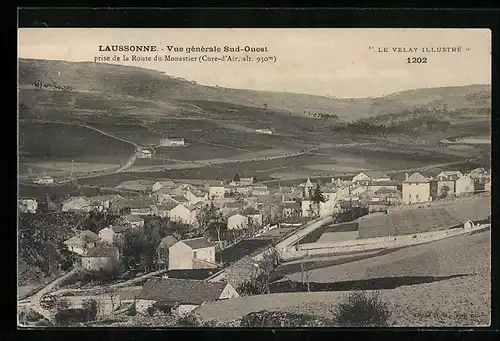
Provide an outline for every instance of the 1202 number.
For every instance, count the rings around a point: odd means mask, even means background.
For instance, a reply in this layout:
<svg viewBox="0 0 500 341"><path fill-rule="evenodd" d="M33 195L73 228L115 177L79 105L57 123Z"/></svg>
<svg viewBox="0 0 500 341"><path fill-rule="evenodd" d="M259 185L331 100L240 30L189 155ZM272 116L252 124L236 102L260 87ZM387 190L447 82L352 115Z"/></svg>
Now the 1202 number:
<svg viewBox="0 0 500 341"><path fill-rule="evenodd" d="M425 57L411 57L407 58L407 63L409 63L414 64L412 63L418 64L427 63L427 58Z"/></svg>

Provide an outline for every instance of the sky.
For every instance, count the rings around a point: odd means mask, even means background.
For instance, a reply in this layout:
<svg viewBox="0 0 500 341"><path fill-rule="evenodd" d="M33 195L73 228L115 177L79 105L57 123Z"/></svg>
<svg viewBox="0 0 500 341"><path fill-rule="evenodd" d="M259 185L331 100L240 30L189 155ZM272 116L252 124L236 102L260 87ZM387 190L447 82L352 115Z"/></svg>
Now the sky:
<svg viewBox="0 0 500 341"><path fill-rule="evenodd" d="M94 57L120 55L124 52L99 52L99 45L156 45L161 52L126 52L130 55L151 56L157 55L188 56L185 52L173 53L167 51L167 46L189 47L194 46L236 46L267 47L268 53L230 53L206 54L211 56L227 54L241 56L250 55L254 61L237 63L160 62L107 62L125 65L132 65L162 71L169 75L195 81L200 84L233 88L290 92L329 96L340 98L357 97L376 97L409 89L476 84L491 84L491 32L486 29L231 29L141 29L66 28L20 28L18 32L18 57L23 58L46 59L72 61L94 61ZM461 47L462 52L423 52L421 48ZM275 63L255 63L257 56L275 57ZM427 58L427 63L407 63L407 57ZM417 48L417 52L393 52L393 48ZM377 52L385 47L390 52ZM199 57L206 53L190 53Z"/></svg>

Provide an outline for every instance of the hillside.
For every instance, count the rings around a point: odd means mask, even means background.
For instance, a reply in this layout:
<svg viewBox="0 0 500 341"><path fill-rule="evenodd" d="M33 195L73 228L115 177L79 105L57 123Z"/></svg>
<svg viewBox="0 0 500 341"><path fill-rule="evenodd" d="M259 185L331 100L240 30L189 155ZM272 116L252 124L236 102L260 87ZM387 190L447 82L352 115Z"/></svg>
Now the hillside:
<svg viewBox="0 0 500 341"><path fill-rule="evenodd" d="M385 121L395 118L390 114L405 115L418 109L439 111L443 108L466 117L471 116L489 114L491 91L489 85L478 85L425 89L406 91L379 98L355 99L341 99L303 94L235 89L199 85L194 82L166 75L158 71L135 67L85 62L72 62L45 60L19 59L20 103L48 106L55 104L59 107L76 108L88 102L88 106L80 109L107 112L114 109L118 106L141 111L148 110L159 110L163 112L173 112L181 110L199 112L199 108L191 103L190 100L216 102L262 109L262 111L311 117L315 114L335 115L342 120L348 121L387 114L374 122ZM41 96L39 91L32 93L38 86L48 90L54 90L50 96Z"/></svg>

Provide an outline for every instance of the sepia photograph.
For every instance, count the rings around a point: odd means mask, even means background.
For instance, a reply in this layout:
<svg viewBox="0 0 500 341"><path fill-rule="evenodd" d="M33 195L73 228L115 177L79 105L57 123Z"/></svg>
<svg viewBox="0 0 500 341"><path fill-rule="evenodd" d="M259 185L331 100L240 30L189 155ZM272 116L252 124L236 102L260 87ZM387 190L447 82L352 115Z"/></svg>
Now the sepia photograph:
<svg viewBox="0 0 500 341"><path fill-rule="evenodd" d="M491 31L487 29L345 28L318 29L208 28L18 28L18 137L17 306L18 328L170 328L223 327L239 328L320 327L482 327L491 325Z"/></svg>

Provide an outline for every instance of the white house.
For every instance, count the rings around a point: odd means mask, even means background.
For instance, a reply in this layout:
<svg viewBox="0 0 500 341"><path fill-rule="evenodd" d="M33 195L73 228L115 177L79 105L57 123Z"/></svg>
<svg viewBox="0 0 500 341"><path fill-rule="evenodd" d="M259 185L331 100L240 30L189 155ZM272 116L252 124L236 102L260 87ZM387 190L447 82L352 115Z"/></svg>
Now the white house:
<svg viewBox="0 0 500 341"><path fill-rule="evenodd" d="M98 235L89 230L86 230L63 242L65 244L69 251L81 255L85 254L89 248L93 248L100 240Z"/></svg>
<svg viewBox="0 0 500 341"><path fill-rule="evenodd" d="M176 183L170 180L165 180L167 181L159 181L153 184L152 189L153 192L155 192L161 189L162 188L172 189L175 188Z"/></svg>
<svg viewBox="0 0 500 341"><path fill-rule="evenodd" d="M443 171L437 175L435 179L437 182L437 195L440 196L455 195L455 183L457 179L464 175L459 171Z"/></svg>
<svg viewBox="0 0 500 341"><path fill-rule="evenodd" d="M361 172L354 177L353 176L352 183L357 183L365 181L391 181L391 178L385 173L381 171L364 171L366 172Z"/></svg>
<svg viewBox="0 0 500 341"><path fill-rule="evenodd" d="M48 176L42 176L41 178L35 181L35 183L42 184L52 184L54 183L54 179L52 177Z"/></svg>
<svg viewBox="0 0 500 341"><path fill-rule="evenodd" d="M144 225L144 219L136 215L131 214L129 215L123 216L124 221L129 224L133 227L143 227Z"/></svg>
<svg viewBox="0 0 500 341"><path fill-rule="evenodd" d="M187 315L196 308L205 303L225 299L229 299L239 297L239 295L231 284L220 281L212 282L199 280L185 279L161 278L154 278L149 280L144 284L143 288L136 298L135 305L136 312L139 314L148 314L151 308L156 306L160 306L159 313L165 313L180 317Z"/></svg>
<svg viewBox="0 0 500 341"><path fill-rule="evenodd" d="M185 142L184 138L180 137L165 137L159 140L161 141L159 142L160 146L172 147L177 146L185 146Z"/></svg>
<svg viewBox="0 0 500 341"><path fill-rule="evenodd" d="M239 229L239 230L248 228L249 222L249 217L245 216L241 214L235 214L231 216L230 216L227 221L227 228L228 230Z"/></svg>
<svg viewBox="0 0 500 341"><path fill-rule="evenodd" d="M221 199L225 197L226 190L224 186L220 185L221 186L210 186L209 191L209 197L212 199Z"/></svg>
<svg viewBox="0 0 500 341"><path fill-rule="evenodd" d="M20 212L29 213L36 213L38 208L38 203L36 199L32 198L19 198L18 202L19 210Z"/></svg>
<svg viewBox="0 0 500 341"><path fill-rule="evenodd" d="M169 216L172 221L178 222L189 225L195 225L197 221L196 216L197 211L195 207L188 204L179 204L169 211Z"/></svg>
<svg viewBox="0 0 500 341"><path fill-rule="evenodd" d="M146 149L141 149L143 150L140 150L138 154L138 158L142 159L145 158L152 158L152 153L151 151Z"/></svg>
<svg viewBox="0 0 500 341"><path fill-rule="evenodd" d="M302 218L303 217L311 217L315 215L315 205L312 201L308 199L305 199L301 201Z"/></svg>
<svg viewBox="0 0 500 341"><path fill-rule="evenodd" d="M63 201L61 210L64 212L72 211L77 212L89 212L92 210L93 206L92 202L87 198L85 197L73 197Z"/></svg>
<svg viewBox="0 0 500 341"><path fill-rule="evenodd" d="M217 268L217 264L215 264L215 245L209 242L203 236L198 238L188 239L179 241L169 248L169 263L168 270L179 269L213 268Z"/></svg>
<svg viewBox="0 0 500 341"><path fill-rule="evenodd" d="M473 194L475 190L474 185L474 181L470 176L466 175L464 175L456 180L455 187L455 195L457 196L461 196Z"/></svg>
<svg viewBox="0 0 500 341"><path fill-rule="evenodd" d="M427 202L432 200L431 195L430 180L419 173L415 172L404 180L402 185L403 203L407 204L414 203Z"/></svg>

